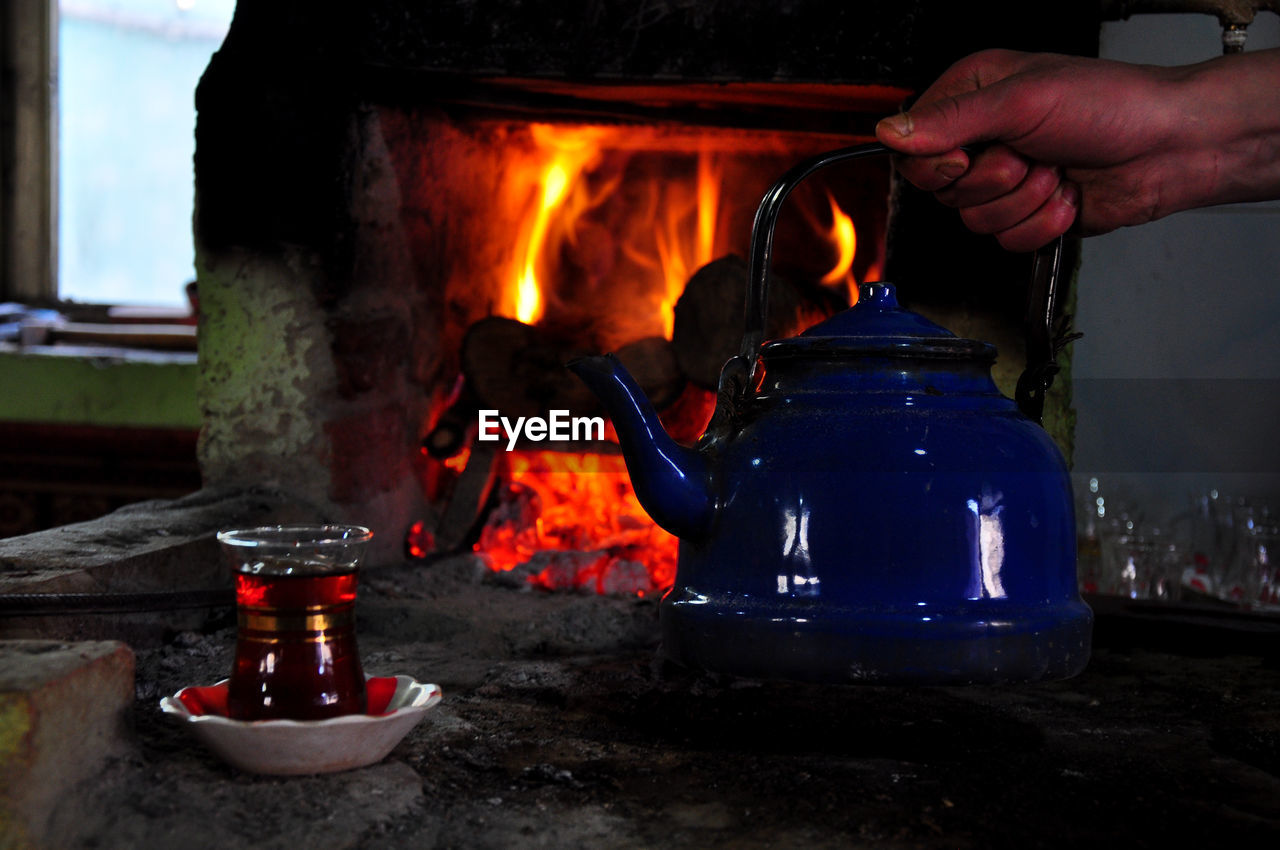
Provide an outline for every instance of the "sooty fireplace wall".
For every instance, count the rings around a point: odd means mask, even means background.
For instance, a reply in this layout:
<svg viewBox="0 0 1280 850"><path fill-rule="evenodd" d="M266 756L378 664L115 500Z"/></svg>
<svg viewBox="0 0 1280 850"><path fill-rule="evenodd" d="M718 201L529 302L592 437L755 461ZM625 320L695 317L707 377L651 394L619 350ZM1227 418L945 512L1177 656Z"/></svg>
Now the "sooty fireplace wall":
<svg viewBox="0 0 1280 850"><path fill-rule="evenodd" d="M685 155L707 146L740 170L743 195L758 194L793 157L866 139L875 121L963 54L993 46L1089 53L1097 47L1097 20L1092 7L1060 2L1038 9L1031 27L1015 2L971 6L922 0L900 4L687 0L484 2L269 3L241 0L229 35L197 90L197 266L202 306L200 399L205 418L199 454L206 485L273 484L329 516L365 522L381 532L379 557L398 556L405 528L440 511L421 484L422 442L451 395L464 329L490 313L502 313L502 295L485 276L506 247L501 238L475 236L514 177L494 151L528 144L531 126L610 128L632 155L650 137ZM1004 372L1016 373L1026 259L1004 255L992 241L965 235L951 213L898 187L888 231L887 273L912 303L964 334L993 339L1005 351ZM856 212L864 246L853 275L873 276L889 192L881 171L854 180L879 182L868 211ZM729 215L720 226L742 245L747 225ZM632 295L622 313L645 315L655 305ZM749 159L764 138L774 159ZM744 159L724 158L735 144Z"/></svg>

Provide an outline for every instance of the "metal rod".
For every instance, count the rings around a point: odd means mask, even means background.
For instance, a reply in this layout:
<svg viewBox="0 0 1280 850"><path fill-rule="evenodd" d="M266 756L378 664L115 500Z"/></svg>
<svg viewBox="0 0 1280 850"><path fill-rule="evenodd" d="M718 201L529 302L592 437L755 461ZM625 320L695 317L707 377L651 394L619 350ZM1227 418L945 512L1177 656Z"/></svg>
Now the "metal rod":
<svg viewBox="0 0 1280 850"><path fill-rule="evenodd" d="M78 614L108 614L206 608L231 607L235 602L234 592L230 588L192 591L123 593L54 593L0 594L0 617L51 616Z"/></svg>
<svg viewBox="0 0 1280 850"><path fill-rule="evenodd" d="M1242 53L1246 42L1247 29L1259 11L1269 11L1280 14L1280 0L1103 0L1100 8L1101 20L1113 20L1128 19L1132 14L1155 13L1197 13L1215 16L1223 29L1222 36L1223 54Z"/></svg>

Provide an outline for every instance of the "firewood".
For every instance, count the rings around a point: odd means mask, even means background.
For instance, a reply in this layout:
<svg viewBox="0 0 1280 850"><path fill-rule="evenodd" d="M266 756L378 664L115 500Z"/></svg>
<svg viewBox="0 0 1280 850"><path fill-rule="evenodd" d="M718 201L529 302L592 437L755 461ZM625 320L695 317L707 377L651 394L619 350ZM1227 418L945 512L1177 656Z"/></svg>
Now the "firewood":
<svg viewBox="0 0 1280 850"><path fill-rule="evenodd" d="M494 487L496 476L498 444L473 440L471 444L471 453L464 469L456 480L436 527L435 536L436 552L452 552L466 544L480 519Z"/></svg>
<svg viewBox="0 0 1280 850"><path fill-rule="evenodd" d="M488 317L473 324L465 335L461 351L462 371L482 408L496 409L508 417L545 416L551 409L564 409L576 414L596 409L597 403L583 384L563 366L566 361L587 352L555 341L537 328L509 318Z"/></svg>
<svg viewBox="0 0 1280 850"><path fill-rule="evenodd" d="M477 421L477 412L480 405L474 393L464 379L457 397L441 415L431 430L423 440L423 445L431 456L441 460L453 457L460 453L467 443L469 430Z"/></svg>
<svg viewBox="0 0 1280 850"><path fill-rule="evenodd" d="M595 340L569 341L566 333L528 325L509 318L489 317L473 323L464 338L462 349L462 370L467 384L481 408L498 409L503 416L546 416L550 410L569 410L574 416L600 413L600 405L582 382L563 366L569 360L598 349ZM677 399L685 383L669 341L654 336L627 344L617 350L617 354L655 406L661 409Z"/></svg>
<svg viewBox="0 0 1280 850"><path fill-rule="evenodd" d="M661 337L648 337L623 346L616 351L616 355L644 392L655 408L663 410L678 399L686 383L685 377L677 361L675 351L671 342Z"/></svg>
<svg viewBox="0 0 1280 850"><path fill-rule="evenodd" d="M672 345L680 367L691 382L706 389L715 389L723 364L738 352L743 337L747 276L747 262L735 255L727 255L702 267L691 277L675 307ZM774 339L790 335L841 308L831 292L819 286L802 287L772 274L770 278L766 339Z"/></svg>

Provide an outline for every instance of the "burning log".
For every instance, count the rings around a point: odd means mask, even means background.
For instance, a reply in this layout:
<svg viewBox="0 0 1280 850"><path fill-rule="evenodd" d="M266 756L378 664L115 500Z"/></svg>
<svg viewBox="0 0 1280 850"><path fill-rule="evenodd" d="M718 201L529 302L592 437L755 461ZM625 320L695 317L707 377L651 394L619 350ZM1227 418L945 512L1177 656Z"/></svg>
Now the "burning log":
<svg viewBox="0 0 1280 850"><path fill-rule="evenodd" d="M655 408L662 410L674 403L680 396L686 382L685 376L679 365L673 344L663 337L648 337L623 346L616 351L616 355L639 385Z"/></svg>
<svg viewBox="0 0 1280 850"><path fill-rule="evenodd" d="M700 268L690 279L675 307L672 345L680 368L691 382L708 389L715 389L721 369L728 359L737 354L742 340L746 297L747 263L737 255L727 255ZM793 334L844 307L837 293L817 285L803 287L771 274L769 292L767 338L777 338Z"/></svg>
<svg viewBox="0 0 1280 850"><path fill-rule="evenodd" d="M590 351L590 341L568 342L552 330L501 317L488 317L473 324L464 338L461 355L463 374L480 407L496 409L506 416L546 416L550 410L569 410L576 414L596 412L599 408L597 400L575 376L563 367L565 362ZM670 341L652 336L618 348L617 354L655 406L661 409L678 399L685 382Z"/></svg>
<svg viewBox="0 0 1280 850"><path fill-rule="evenodd" d="M496 461L498 449L495 444L473 441L467 462L454 484L451 494L436 526L434 541L436 551L445 552L456 551L471 539L495 486L497 466Z"/></svg>
<svg viewBox="0 0 1280 850"><path fill-rule="evenodd" d="M442 460L456 456L466 447L469 432L477 420L477 412L481 404L466 381L462 380L456 397L445 410L423 441L423 446L433 458Z"/></svg>
<svg viewBox="0 0 1280 850"><path fill-rule="evenodd" d="M563 367L564 362L586 352L581 347L563 342L540 328L504 317L489 317L473 323L464 337L461 354L462 372L483 408L497 409L509 417L545 416L549 410L561 409L575 412L593 410L597 406L594 398L580 381Z"/></svg>

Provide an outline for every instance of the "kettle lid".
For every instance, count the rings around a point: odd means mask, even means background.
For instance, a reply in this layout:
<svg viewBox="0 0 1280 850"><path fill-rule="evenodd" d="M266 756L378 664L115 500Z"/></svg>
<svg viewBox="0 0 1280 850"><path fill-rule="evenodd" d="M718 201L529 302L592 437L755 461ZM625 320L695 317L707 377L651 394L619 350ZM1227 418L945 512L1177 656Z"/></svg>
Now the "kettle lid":
<svg viewBox="0 0 1280 850"><path fill-rule="evenodd" d="M797 337L769 342L763 348L767 355L831 354L880 354L894 356L994 359L996 349L988 343L960 338L945 328L899 305L894 284L878 282L860 285L857 304L808 329Z"/></svg>

